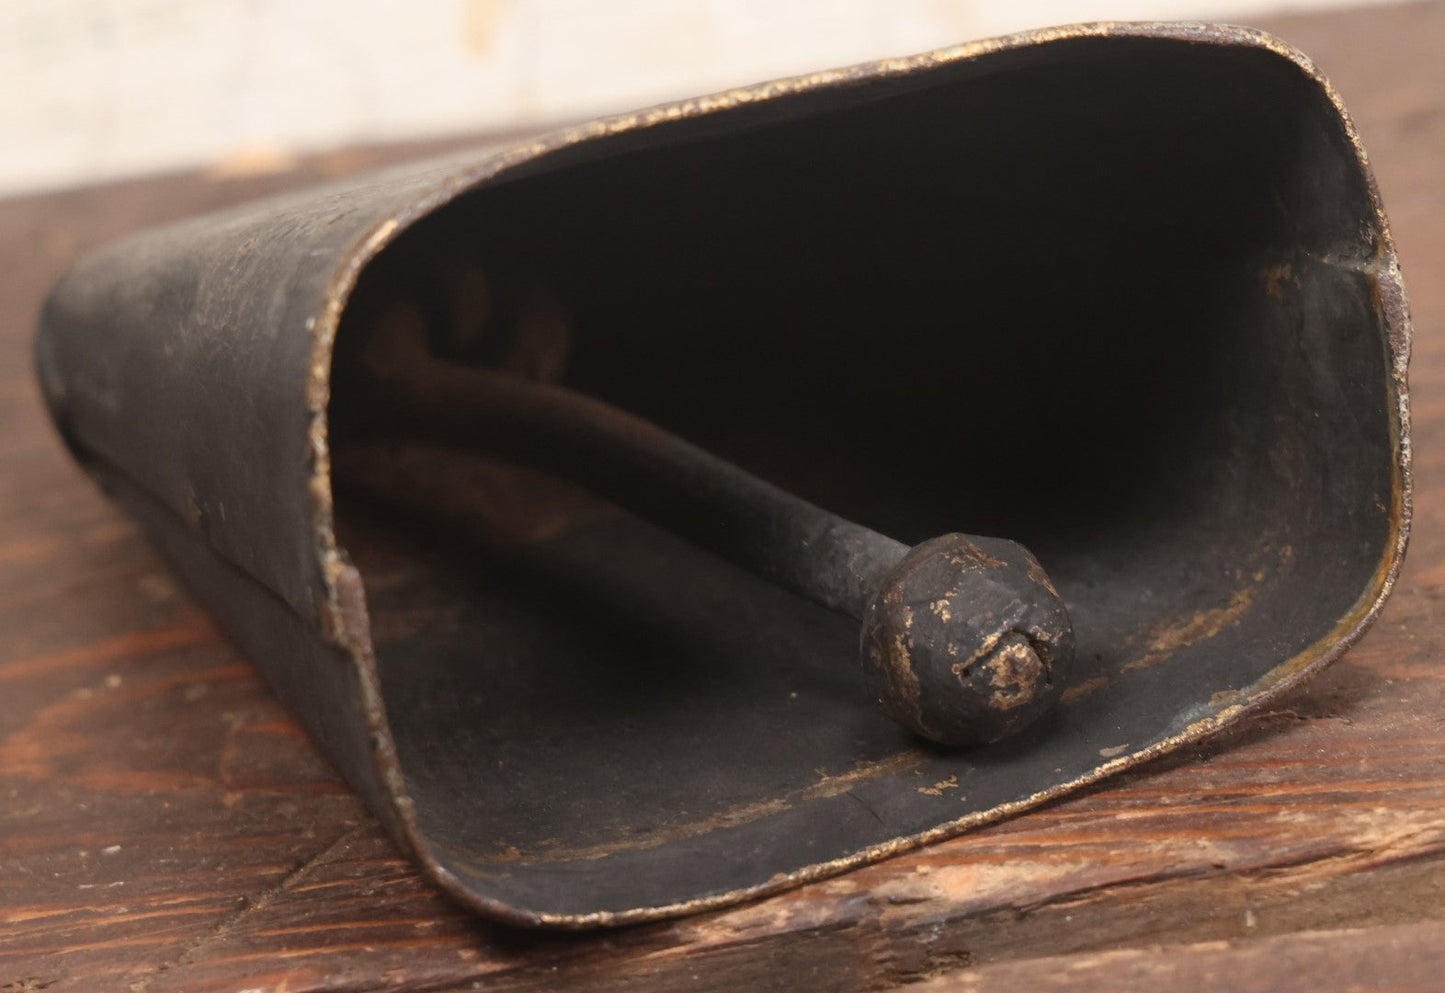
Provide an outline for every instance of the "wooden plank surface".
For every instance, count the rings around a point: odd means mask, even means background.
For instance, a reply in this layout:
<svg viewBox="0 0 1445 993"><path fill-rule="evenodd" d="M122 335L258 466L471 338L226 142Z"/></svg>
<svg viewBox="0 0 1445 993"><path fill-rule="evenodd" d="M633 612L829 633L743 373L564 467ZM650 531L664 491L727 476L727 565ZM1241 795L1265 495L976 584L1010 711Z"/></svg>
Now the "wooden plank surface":
<svg viewBox="0 0 1445 993"><path fill-rule="evenodd" d="M1403 579L1377 627L1332 670L1221 740L1122 776L1094 791L983 831L759 903L676 922L586 935L532 935L493 927L462 914L422 882L135 529L70 463L45 420L30 373L29 342L43 289L82 251L137 227L440 146L336 154L284 175L242 178L183 176L0 203L0 722L0 990L239 991L530 989L879 989L924 979L926 990L1129 989L1438 989L1445 973L1445 459L1445 59L1445 6L1420 4L1262 23L1311 54L1332 77L1358 120L1393 221L1415 310L1415 535Z"/></svg>
<svg viewBox="0 0 1445 993"><path fill-rule="evenodd" d="M1122 993L1154 993L1161 989L1181 989L1201 993L1274 993L1279 990L1301 988L1304 976L1313 979L1317 988L1378 991L1382 993L1438 993L1445 964L1445 926L1433 921L1359 929L1299 932L1268 938L1202 942L1151 949L1134 948L1014 961L951 973L916 986L917 993L990 993L994 991L1027 990L1032 993L1103 988Z"/></svg>

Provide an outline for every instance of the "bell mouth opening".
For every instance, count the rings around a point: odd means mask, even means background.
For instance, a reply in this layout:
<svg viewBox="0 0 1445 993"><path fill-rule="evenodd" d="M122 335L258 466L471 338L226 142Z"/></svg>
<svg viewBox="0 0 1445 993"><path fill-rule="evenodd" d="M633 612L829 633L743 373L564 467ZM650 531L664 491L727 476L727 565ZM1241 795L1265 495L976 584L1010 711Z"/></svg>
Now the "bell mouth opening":
<svg viewBox="0 0 1445 993"><path fill-rule="evenodd" d="M906 840L988 819L1180 740L1227 707L1254 701L1266 679L1359 625L1401 528L1395 391L1379 294L1383 234L1366 174L1341 116L1318 81L1266 46L1104 35L1023 46L897 76L859 79L577 143L500 174L415 223L362 272L338 332L331 412L338 538L364 577L385 704L419 827L434 857L466 886L548 919L638 913L777 887L802 870L878 855ZM928 747L894 726L863 693L855 622L798 600L560 480L427 439L425 424L377 438L347 426L378 399L353 372L364 343L402 311L435 357L562 383L640 415L827 509L911 544L953 531L1013 538L1032 549L1070 606L1079 658L1062 706L1021 737L962 753Z"/></svg>

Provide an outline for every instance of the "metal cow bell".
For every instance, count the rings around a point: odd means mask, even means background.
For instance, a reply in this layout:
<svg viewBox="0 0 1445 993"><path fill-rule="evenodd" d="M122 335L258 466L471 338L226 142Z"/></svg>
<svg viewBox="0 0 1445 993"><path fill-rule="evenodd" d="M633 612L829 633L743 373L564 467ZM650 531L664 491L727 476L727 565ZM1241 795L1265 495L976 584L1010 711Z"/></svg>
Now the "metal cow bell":
<svg viewBox="0 0 1445 993"><path fill-rule="evenodd" d="M394 169L140 234L80 262L57 286L41 318L37 365L57 425L79 460L137 517L429 877L478 913L529 926L621 924L719 906L828 875L1016 813L1212 733L1339 656L1373 619L1399 571L1408 527L1407 312L1395 254L1363 152L1335 94L1304 57L1256 31L1212 26L1123 24L1060 28L738 90L586 125L519 145Z"/></svg>

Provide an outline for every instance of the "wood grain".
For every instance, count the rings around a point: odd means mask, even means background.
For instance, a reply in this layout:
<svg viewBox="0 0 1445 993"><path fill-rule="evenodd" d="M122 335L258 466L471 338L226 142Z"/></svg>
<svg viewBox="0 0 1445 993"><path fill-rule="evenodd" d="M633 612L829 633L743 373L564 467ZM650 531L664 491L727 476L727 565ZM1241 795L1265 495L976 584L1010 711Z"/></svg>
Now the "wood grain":
<svg viewBox="0 0 1445 993"><path fill-rule="evenodd" d="M1429 993L1440 989L1441 970L1445 968L1445 927L1436 921L1407 925L1331 931L1307 931L1272 938L1193 943L1169 948L1119 950L1035 959L949 974L917 987L918 993L975 993L1022 989L1043 992L1107 986L1119 993L1154 991L1171 986L1204 993L1263 993L1296 988L1302 976L1327 977L1327 988L1378 991L1382 993Z"/></svg>
<svg viewBox="0 0 1445 993"><path fill-rule="evenodd" d="M1393 219L1415 309L1415 535L1404 577L1377 627L1331 671L1224 738L996 827L753 905L671 923L588 935L531 935L488 926L462 914L420 880L236 652L181 589L133 525L72 466L45 420L30 372L29 341L43 290L79 252L141 226L441 146L365 151L317 160L286 176L244 180L184 176L0 203L0 660L0 990L125 991L576 989L879 989L926 979L925 990L1156 989L1162 982L1202 989L1436 989L1445 964L1445 477L1445 77L1445 7L1421 4L1265 23L1310 53L1335 81L1357 118Z"/></svg>

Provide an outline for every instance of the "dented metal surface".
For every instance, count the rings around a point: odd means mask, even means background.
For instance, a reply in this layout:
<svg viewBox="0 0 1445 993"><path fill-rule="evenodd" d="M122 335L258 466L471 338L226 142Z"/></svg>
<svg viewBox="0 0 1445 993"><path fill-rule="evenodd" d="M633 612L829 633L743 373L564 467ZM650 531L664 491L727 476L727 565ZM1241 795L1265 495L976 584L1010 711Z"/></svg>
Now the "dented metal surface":
<svg viewBox="0 0 1445 993"><path fill-rule="evenodd" d="M1214 26L1101 24L1055 29L738 90L583 126L516 147L411 166L141 235L87 259L58 285L42 319L37 364L57 424L79 458L137 516L424 871L467 906L512 923L587 926L660 918L768 893L1008 816L1213 732L1340 655L1373 619L1398 574L1409 526L1408 315L1397 260L1363 152L1335 93L1302 55L1255 31ZM422 444L333 436L329 415L369 401L348 369L348 333L396 298L419 300L433 330L483 324L510 342L501 361L632 410L809 500L910 543L955 531L1020 538L1038 555L1074 620L1079 661L1055 711L1009 742L963 751L925 747L873 711L855 665L857 628L551 477ZM1015 677L1005 668L986 676L1010 705ZM478 343L436 331L461 356Z"/></svg>

